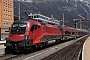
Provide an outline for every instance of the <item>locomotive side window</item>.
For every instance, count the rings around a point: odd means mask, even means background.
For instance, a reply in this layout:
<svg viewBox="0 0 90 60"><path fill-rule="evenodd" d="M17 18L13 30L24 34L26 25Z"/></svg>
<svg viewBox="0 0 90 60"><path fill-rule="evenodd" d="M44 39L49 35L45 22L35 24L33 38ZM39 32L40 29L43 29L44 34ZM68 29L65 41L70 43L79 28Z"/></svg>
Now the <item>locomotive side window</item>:
<svg viewBox="0 0 90 60"><path fill-rule="evenodd" d="M66 31L66 34L71 34L71 32Z"/></svg>
<svg viewBox="0 0 90 60"><path fill-rule="evenodd" d="M29 16L29 18L33 18L33 16Z"/></svg>
<svg viewBox="0 0 90 60"><path fill-rule="evenodd" d="M37 18L37 16L34 16L34 18Z"/></svg>
<svg viewBox="0 0 90 60"><path fill-rule="evenodd" d="M31 31L33 31L41 27L37 25L33 25L30 30Z"/></svg>
<svg viewBox="0 0 90 60"><path fill-rule="evenodd" d="M11 34L24 34L26 30L26 24L14 24L12 25Z"/></svg>
<svg viewBox="0 0 90 60"><path fill-rule="evenodd" d="M72 35L74 35L74 32L72 32Z"/></svg>

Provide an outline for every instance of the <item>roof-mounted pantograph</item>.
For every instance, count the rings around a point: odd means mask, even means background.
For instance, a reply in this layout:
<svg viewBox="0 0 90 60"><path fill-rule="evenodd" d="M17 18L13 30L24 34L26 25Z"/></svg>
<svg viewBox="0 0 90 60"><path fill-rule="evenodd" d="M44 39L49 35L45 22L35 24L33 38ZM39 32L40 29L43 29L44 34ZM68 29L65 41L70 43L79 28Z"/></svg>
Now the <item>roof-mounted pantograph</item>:
<svg viewBox="0 0 90 60"><path fill-rule="evenodd" d="M40 14L34 14L30 13L32 14L28 15L28 17L33 19L39 22L47 23L50 24L59 25L60 21L54 19Z"/></svg>

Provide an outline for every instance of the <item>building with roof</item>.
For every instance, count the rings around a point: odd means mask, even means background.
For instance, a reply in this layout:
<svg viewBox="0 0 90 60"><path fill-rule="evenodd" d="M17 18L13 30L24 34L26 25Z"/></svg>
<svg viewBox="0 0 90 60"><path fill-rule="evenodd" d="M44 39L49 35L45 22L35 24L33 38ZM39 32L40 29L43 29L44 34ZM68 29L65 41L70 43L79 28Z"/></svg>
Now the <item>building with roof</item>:
<svg viewBox="0 0 90 60"><path fill-rule="evenodd" d="M13 2L15 1L11 0L0 0L0 26L5 26L10 27L11 25L14 21L14 6ZM6 33L4 29L3 30L2 28L1 33Z"/></svg>

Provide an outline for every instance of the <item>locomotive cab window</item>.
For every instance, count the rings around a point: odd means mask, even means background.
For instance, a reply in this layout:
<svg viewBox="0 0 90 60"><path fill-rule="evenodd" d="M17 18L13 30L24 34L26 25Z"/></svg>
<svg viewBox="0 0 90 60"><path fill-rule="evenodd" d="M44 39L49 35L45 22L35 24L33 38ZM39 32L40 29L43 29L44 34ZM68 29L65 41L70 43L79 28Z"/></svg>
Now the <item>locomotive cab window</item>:
<svg viewBox="0 0 90 60"><path fill-rule="evenodd" d="M31 31L33 31L41 27L37 25L33 25L30 30Z"/></svg>
<svg viewBox="0 0 90 60"><path fill-rule="evenodd" d="M24 23L25 24L20 23L18 24L16 23L12 25L11 34L24 34L26 30L26 24Z"/></svg>

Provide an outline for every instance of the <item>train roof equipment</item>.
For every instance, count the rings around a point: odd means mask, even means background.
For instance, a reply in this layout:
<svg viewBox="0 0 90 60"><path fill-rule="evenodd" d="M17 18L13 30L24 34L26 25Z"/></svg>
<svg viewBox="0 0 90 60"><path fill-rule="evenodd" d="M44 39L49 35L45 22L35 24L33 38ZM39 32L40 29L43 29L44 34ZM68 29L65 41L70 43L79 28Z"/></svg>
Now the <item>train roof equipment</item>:
<svg viewBox="0 0 90 60"><path fill-rule="evenodd" d="M32 14L32 13L28 15L28 17L34 19L36 21L45 23L49 24L58 25L59 26L60 25L60 21L58 20L56 20L52 18L39 14Z"/></svg>

